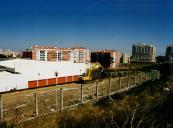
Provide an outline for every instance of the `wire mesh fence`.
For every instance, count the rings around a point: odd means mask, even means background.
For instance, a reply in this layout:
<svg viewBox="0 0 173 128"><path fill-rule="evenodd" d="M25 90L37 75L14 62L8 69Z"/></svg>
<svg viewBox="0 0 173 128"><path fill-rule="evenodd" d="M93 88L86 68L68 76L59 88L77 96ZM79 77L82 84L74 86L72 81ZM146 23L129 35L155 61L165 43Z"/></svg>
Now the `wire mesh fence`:
<svg viewBox="0 0 173 128"><path fill-rule="evenodd" d="M119 90L120 88L119 84L120 86L119 82L120 83L118 78L112 78L111 81L111 92L115 92Z"/></svg>
<svg viewBox="0 0 173 128"><path fill-rule="evenodd" d="M55 90L47 91L45 88L45 91L36 92L32 92L27 94L22 94L19 92L16 97L16 95L14 96L12 92L10 95L5 95L1 94L0 97L0 111L1 121L5 121L14 123L17 122L32 118L52 112L55 112L59 110L65 109L74 105L78 105L84 102L90 101L91 100L100 98L104 96L109 95L118 91L130 88L131 87L135 86L147 80L150 80L159 79L159 72L157 71L153 71L151 72L138 72L134 74L129 74L125 76L116 77L112 78L107 78L101 81L96 81L92 83L84 84L78 84L77 83L75 87L66 87L66 89L63 85L61 88L55 88Z"/></svg>
<svg viewBox="0 0 173 128"><path fill-rule="evenodd" d="M83 100L86 101L93 99L97 98L96 97L96 82L94 83L90 84L92 85L86 86L88 85L83 85Z"/></svg>
<svg viewBox="0 0 173 128"><path fill-rule="evenodd" d="M13 122L17 122L21 120L22 120L35 116L35 111L34 107L35 109L34 95L32 94L30 95L20 95L13 97L13 95L12 95L8 97L3 97L3 108L1 106L1 110L2 108L3 110L3 115L0 117L3 118L7 121Z"/></svg>
<svg viewBox="0 0 173 128"><path fill-rule="evenodd" d="M81 101L80 96L81 98L80 85L78 88L64 89L63 92L63 106L64 108L72 105L80 103Z"/></svg>

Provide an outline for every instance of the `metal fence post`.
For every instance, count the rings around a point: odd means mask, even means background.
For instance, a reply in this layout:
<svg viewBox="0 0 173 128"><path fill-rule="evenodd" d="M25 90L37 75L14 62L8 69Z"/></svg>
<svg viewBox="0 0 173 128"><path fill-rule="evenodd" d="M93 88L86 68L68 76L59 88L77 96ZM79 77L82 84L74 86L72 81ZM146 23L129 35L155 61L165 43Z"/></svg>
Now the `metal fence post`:
<svg viewBox="0 0 173 128"><path fill-rule="evenodd" d="M119 77L119 81L120 91L121 89L121 83L122 85L121 81L121 77Z"/></svg>
<svg viewBox="0 0 173 128"><path fill-rule="evenodd" d="M145 73L145 80L147 80L147 73Z"/></svg>
<svg viewBox="0 0 173 128"><path fill-rule="evenodd" d="M157 71L157 79L160 79L160 73L161 72Z"/></svg>
<svg viewBox="0 0 173 128"><path fill-rule="evenodd" d="M156 75L152 72L151 74L150 72L150 80L152 80L153 81L155 76L153 75Z"/></svg>
<svg viewBox="0 0 173 128"><path fill-rule="evenodd" d="M0 109L1 121L3 121L3 101L2 94L0 94Z"/></svg>
<svg viewBox="0 0 173 128"><path fill-rule="evenodd" d="M56 110L58 110L58 90L56 88L56 94L55 92L56 98Z"/></svg>
<svg viewBox="0 0 173 128"><path fill-rule="evenodd" d="M37 93L34 94L35 100L35 113L37 117L39 115L38 110L38 97Z"/></svg>
<svg viewBox="0 0 173 128"><path fill-rule="evenodd" d="M152 80L151 71L149 74L149 80Z"/></svg>
<svg viewBox="0 0 173 128"><path fill-rule="evenodd" d="M128 74L128 89L130 85L130 79Z"/></svg>
<svg viewBox="0 0 173 128"><path fill-rule="evenodd" d="M142 82L142 71L140 74L140 82Z"/></svg>
<svg viewBox="0 0 173 128"><path fill-rule="evenodd" d="M63 109L64 108L63 103L63 88L61 88L61 109Z"/></svg>
<svg viewBox="0 0 173 128"><path fill-rule="evenodd" d="M98 102L98 81L95 82L96 86L96 98Z"/></svg>
<svg viewBox="0 0 173 128"><path fill-rule="evenodd" d="M154 74L150 72L150 80L154 80L153 79Z"/></svg>
<svg viewBox="0 0 173 128"><path fill-rule="evenodd" d="M134 87L136 84L136 74L134 77Z"/></svg>
<svg viewBox="0 0 173 128"><path fill-rule="evenodd" d="M81 83L81 103L83 103L83 85Z"/></svg>
<svg viewBox="0 0 173 128"><path fill-rule="evenodd" d="M109 86L108 95L112 94L111 93L111 78L109 76Z"/></svg>

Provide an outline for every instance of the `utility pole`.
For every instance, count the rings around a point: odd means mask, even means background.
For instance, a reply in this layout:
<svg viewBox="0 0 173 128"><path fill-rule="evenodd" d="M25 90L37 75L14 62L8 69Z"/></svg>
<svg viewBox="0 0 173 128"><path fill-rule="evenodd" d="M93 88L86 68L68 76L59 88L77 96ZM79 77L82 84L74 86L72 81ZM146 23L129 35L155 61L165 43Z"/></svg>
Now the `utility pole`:
<svg viewBox="0 0 173 128"><path fill-rule="evenodd" d="M81 83L81 103L83 103L83 85Z"/></svg>
<svg viewBox="0 0 173 128"><path fill-rule="evenodd" d="M39 115L38 110L38 98L37 93L34 94L35 100L35 111L37 117Z"/></svg>
<svg viewBox="0 0 173 128"><path fill-rule="evenodd" d="M98 81L95 82L96 86L96 98L98 102Z"/></svg>
<svg viewBox="0 0 173 128"><path fill-rule="evenodd" d="M0 94L0 113L1 123L3 120L3 101L2 94Z"/></svg>
<svg viewBox="0 0 173 128"><path fill-rule="evenodd" d="M58 111L58 91L56 87L56 91L55 95L56 93L56 108ZM58 85L58 71L55 72L56 82L56 86Z"/></svg>
<svg viewBox="0 0 173 128"><path fill-rule="evenodd" d="M63 103L64 105L63 100L63 88L61 88L61 108L62 110L64 108Z"/></svg>
<svg viewBox="0 0 173 128"><path fill-rule="evenodd" d="M109 76L109 88L108 93L110 96L111 92L111 78Z"/></svg>
<svg viewBox="0 0 173 128"><path fill-rule="evenodd" d="M119 77L119 81L120 91L121 89L121 83L122 85L121 81L121 77Z"/></svg>

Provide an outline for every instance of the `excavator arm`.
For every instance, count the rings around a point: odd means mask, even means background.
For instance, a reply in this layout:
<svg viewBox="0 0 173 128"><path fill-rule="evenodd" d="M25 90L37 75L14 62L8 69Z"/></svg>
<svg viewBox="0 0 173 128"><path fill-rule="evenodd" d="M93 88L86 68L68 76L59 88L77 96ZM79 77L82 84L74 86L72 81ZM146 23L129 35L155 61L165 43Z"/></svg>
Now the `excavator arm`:
<svg viewBox="0 0 173 128"><path fill-rule="evenodd" d="M101 64L97 62L95 63L91 63L91 65L87 70L85 74L81 76L81 80L85 82L86 81L91 81L99 78L102 70L103 68Z"/></svg>

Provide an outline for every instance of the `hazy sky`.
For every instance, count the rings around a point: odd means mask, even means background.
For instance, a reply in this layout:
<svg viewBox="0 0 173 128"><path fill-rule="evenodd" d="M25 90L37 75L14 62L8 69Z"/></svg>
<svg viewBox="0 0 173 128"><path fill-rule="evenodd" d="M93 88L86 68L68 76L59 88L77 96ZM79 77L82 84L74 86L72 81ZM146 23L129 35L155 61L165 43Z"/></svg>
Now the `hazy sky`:
<svg viewBox="0 0 173 128"><path fill-rule="evenodd" d="M166 46L173 43L173 2L170 0L0 0L0 48L19 49L24 49L34 45L49 45L63 47L68 47L81 46L89 48L90 50L103 49L114 49L126 52L131 54L131 47L133 43L142 42L150 43L156 46L158 55L164 55Z"/></svg>

